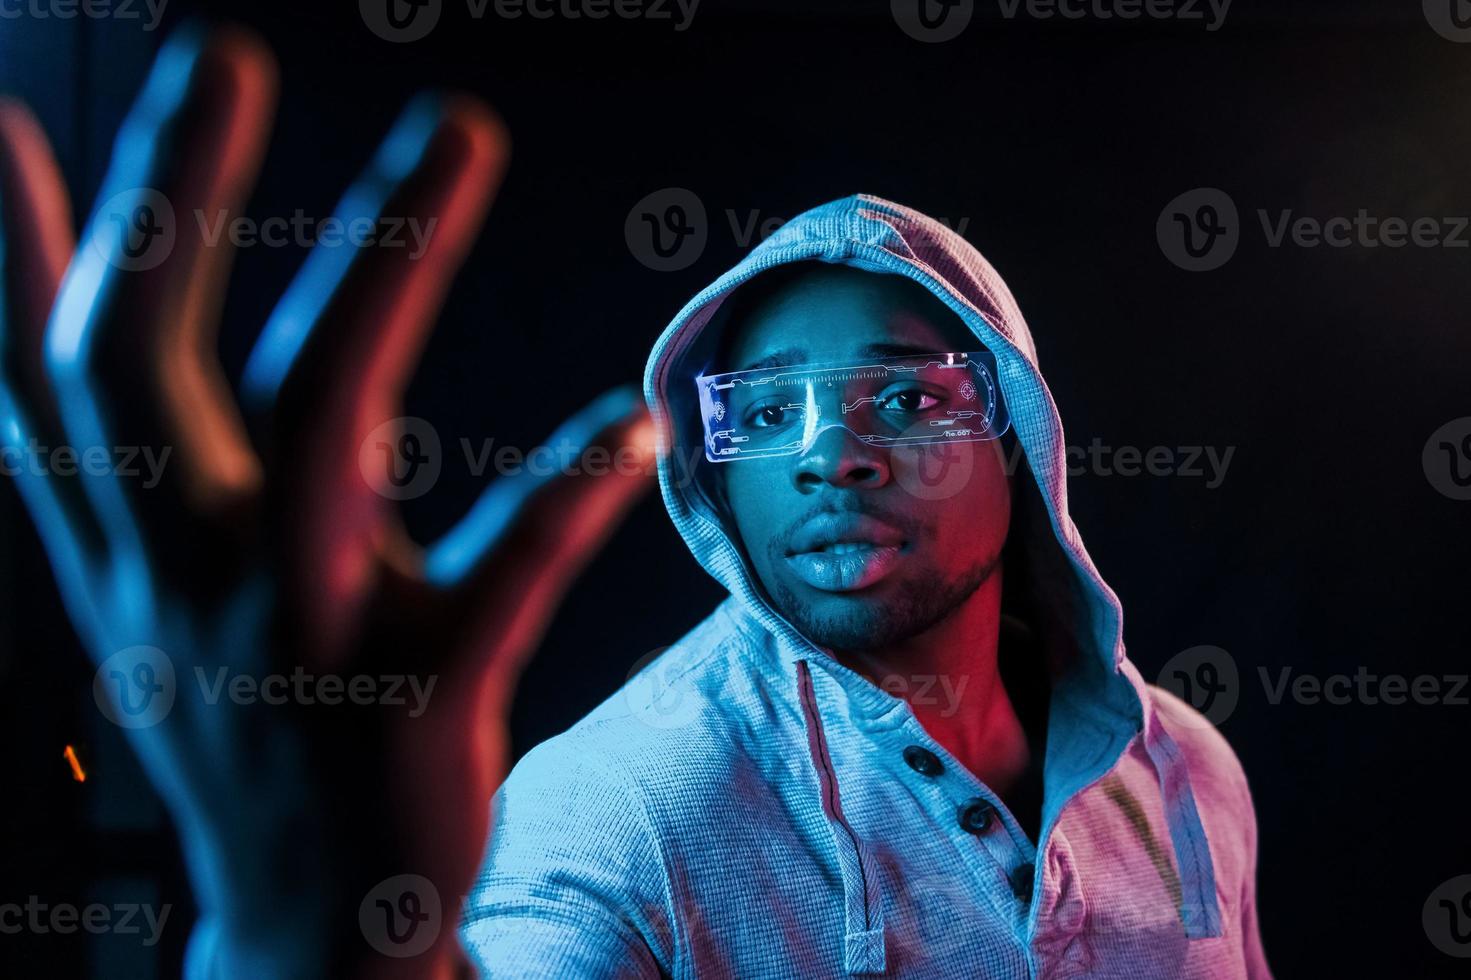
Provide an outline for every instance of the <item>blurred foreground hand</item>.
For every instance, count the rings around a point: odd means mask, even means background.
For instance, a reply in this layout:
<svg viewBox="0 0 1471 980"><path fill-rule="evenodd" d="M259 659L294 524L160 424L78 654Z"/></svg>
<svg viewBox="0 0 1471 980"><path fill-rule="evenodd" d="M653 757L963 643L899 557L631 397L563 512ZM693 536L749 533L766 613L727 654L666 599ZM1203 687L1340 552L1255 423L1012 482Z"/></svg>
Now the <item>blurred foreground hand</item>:
<svg viewBox="0 0 1471 980"><path fill-rule="evenodd" d="M243 411L235 406L213 350L232 256L231 236L203 234L241 213L264 151L276 94L274 60L258 39L238 30L186 30L168 41L119 135L97 207L77 241L62 180L43 133L23 106L0 101L0 436L12 459L47 459L47 465L10 466L46 548L70 616L99 668L94 692L103 711L124 727L178 825L201 916L188 950L190 975L237 977L447 977L463 966L454 934L458 910L485 846L490 798L506 767L506 719L516 679L569 583L651 481L652 427L631 391L610 392L557 434L619 464L499 479L455 529L427 550L407 540L393 505L399 460L415 466L415 433L399 428L400 399L448 286L477 232L507 162L507 138L491 110L467 97L421 98L409 107L336 211L344 226L385 230L382 244L316 246L273 313L245 372ZM118 446L164 465L145 479L110 464ZM392 224L430 230L425 241L385 234Z"/></svg>

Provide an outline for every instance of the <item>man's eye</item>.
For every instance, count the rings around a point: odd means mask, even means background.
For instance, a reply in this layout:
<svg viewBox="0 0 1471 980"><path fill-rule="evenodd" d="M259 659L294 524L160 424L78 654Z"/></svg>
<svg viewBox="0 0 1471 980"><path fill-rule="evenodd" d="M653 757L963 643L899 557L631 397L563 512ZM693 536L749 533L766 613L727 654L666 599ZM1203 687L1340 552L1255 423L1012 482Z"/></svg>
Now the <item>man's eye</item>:
<svg viewBox="0 0 1471 980"><path fill-rule="evenodd" d="M884 397L880 402L880 406L885 409L895 409L905 412L914 412L925 411L939 404L939 399L932 395L917 389L906 389Z"/></svg>
<svg viewBox="0 0 1471 980"><path fill-rule="evenodd" d="M750 424L759 427L767 427L781 425L800 418L802 411L799 406L768 405L755 410L750 419Z"/></svg>

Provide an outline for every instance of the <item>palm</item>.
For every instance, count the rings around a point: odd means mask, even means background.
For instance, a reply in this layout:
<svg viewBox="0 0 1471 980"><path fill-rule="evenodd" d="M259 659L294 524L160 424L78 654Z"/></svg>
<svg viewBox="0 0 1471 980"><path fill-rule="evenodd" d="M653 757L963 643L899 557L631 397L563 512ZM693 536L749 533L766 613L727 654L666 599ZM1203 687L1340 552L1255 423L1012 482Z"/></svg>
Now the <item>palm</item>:
<svg viewBox="0 0 1471 980"><path fill-rule="evenodd" d="M378 956L357 911L380 880L407 873L426 879L451 918L484 846L490 796L506 766L505 719L516 677L571 578L647 484L648 422L626 392L604 397L567 425L569 439L634 452L612 476L506 480L493 486L458 527L427 551L409 541L371 461L396 440L400 396L450 280L478 229L506 161L505 137L488 109L466 99L416 102L338 208L340 219L416 218L436 228L422 257L385 247L316 249L268 323L245 376L243 413L235 408L211 351L232 250L189 235L188 213L240 212L262 155L275 95L271 56L246 35L171 41L120 136L103 193L79 245L73 241L64 191L44 138L22 107L0 105L0 419L12 444L169 448L163 479L152 488L110 473L18 476L77 629L98 664L99 705L124 726L178 822L206 926L197 952L255 976L321 970L421 976L442 968L454 939L449 928L412 960ZM136 231L168 209L178 216L176 237L163 255L139 255ZM266 696L272 678L297 679L281 704Z"/></svg>

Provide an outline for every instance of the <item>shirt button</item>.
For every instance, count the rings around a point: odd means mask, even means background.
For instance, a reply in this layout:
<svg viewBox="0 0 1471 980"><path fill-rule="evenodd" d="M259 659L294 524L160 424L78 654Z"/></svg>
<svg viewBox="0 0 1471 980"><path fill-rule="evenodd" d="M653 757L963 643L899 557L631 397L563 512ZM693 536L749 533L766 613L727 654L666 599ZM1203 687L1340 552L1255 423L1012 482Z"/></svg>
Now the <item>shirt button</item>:
<svg viewBox="0 0 1471 980"><path fill-rule="evenodd" d="M1015 868L1010 877L1010 883L1015 896L1024 903L1030 902L1033 890L1034 868L1030 865L1024 865Z"/></svg>
<svg viewBox="0 0 1471 980"><path fill-rule="evenodd" d="M910 768L925 776L934 777L940 775L943 771L943 765L935 754L922 746L910 745L903 750L903 758Z"/></svg>
<svg viewBox="0 0 1471 980"><path fill-rule="evenodd" d="M977 797L968 801L961 806L958 813L958 819L960 827L969 833L978 835L985 832L991 824L994 811L990 804L982 798Z"/></svg>

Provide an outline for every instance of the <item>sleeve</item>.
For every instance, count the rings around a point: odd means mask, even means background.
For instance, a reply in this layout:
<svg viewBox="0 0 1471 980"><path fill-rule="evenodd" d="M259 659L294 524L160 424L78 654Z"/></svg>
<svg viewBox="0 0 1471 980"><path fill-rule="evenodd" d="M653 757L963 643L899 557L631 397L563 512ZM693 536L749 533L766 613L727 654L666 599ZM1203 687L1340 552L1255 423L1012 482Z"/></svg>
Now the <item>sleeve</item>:
<svg viewBox="0 0 1471 980"><path fill-rule="evenodd" d="M484 978L596 978L600 980L640 980L668 975L672 957L667 881L657 839L642 800L611 767L599 765L592 754L555 739L532 750L520 761L494 798L491 837L486 859L465 905L459 939Z"/></svg>
<svg viewBox="0 0 1471 980"><path fill-rule="evenodd" d="M1211 838L1220 841L1218 860L1225 859L1233 886L1239 889L1239 931L1246 974L1251 980L1271 980L1272 973L1265 956L1257 914L1258 823L1250 785L1241 762L1219 730L1198 711L1172 693L1153 686L1150 690L1155 706L1192 757L1191 774L1198 800L1212 820Z"/></svg>
<svg viewBox="0 0 1471 980"><path fill-rule="evenodd" d="M1243 938L1244 958L1248 977L1252 980L1272 980L1272 974L1264 953L1257 912L1256 885L1258 858L1258 827L1249 789L1245 788L1249 861L1244 879L1241 906L1241 934Z"/></svg>

